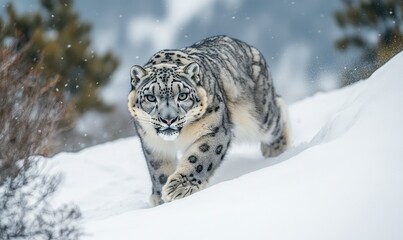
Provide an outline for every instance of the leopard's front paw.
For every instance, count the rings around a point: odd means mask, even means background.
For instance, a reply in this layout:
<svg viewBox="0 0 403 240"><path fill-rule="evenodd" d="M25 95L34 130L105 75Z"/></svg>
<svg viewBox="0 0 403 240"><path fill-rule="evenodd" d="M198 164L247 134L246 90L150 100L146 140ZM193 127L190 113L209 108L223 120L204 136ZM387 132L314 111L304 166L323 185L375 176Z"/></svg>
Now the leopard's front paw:
<svg viewBox="0 0 403 240"><path fill-rule="evenodd" d="M187 176L183 174L172 174L168 179L162 190L162 198L165 202L169 202L174 200L177 199L183 198L205 188L206 185L207 184L196 178L191 174Z"/></svg>
<svg viewBox="0 0 403 240"><path fill-rule="evenodd" d="M152 194L150 197L149 202L151 207L154 207L162 204L165 202L161 199L161 195Z"/></svg>

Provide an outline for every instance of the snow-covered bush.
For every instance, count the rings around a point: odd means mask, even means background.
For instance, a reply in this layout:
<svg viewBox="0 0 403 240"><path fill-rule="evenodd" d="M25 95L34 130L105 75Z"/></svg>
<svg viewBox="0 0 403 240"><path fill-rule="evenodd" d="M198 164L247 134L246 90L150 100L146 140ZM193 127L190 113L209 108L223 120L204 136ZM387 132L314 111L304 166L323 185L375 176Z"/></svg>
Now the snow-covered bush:
<svg viewBox="0 0 403 240"><path fill-rule="evenodd" d="M69 240L78 239L81 234L78 224L81 214L78 208L73 206L54 207L49 201L55 192L60 181L60 176L48 175L43 172L43 165L38 155L46 155L49 151L50 141L58 130L59 123L63 118L65 107L61 100L62 96L54 87L58 80L57 78L51 80L43 78L41 74L41 68L32 68L29 63L22 61L24 51L16 53L9 49L0 49L0 240L18 239L49 240L57 239Z"/></svg>

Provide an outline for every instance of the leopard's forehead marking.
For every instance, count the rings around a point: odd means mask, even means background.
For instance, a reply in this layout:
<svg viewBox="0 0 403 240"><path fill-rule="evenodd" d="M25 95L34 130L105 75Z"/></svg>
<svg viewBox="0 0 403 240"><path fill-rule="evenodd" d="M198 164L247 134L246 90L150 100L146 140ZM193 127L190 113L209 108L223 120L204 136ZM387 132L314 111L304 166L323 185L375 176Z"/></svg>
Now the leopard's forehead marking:
<svg viewBox="0 0 403 240"><path fill-rule="evenodd" d="M177 66L183 66L189 63L190 61L189 55L181 50L162 50L153 55L153 56L146 65L167 64L173 64Z"/></svg>
<svg viewBox="0 0 403 240"><path fill-rule="evenodd" d="M181 83L181 78L178 72L181 69L177 66L169 64L157 64L159 65L154 65L150 67L150 78L151 80L150 85L156 85L154 90L157 90L158 94L165 97L173 96L176 92L180 90L177 85Z"/></svg>
<svg viewBox="0 0 403 240"><path fill-rule="evenodd" d="M155 79L163 83L167 83L170 79L180 79L180 77L177 71L179 69L177 66L171 65L166 65L160 66L156 65L151 67L151 71L150 78Z"/></svg>

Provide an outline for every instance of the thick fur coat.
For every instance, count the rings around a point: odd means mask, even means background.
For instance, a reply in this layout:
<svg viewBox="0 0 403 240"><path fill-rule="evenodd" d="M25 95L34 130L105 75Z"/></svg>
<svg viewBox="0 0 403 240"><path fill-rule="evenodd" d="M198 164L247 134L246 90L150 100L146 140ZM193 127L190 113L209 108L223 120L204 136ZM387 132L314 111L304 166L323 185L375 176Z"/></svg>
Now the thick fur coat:
<svg viewBox="0 0 403 240"><path fill-rule="evenodd" d="M136 129L141 141L153 185L151 199L152 206L185 197L206 187L209 179L223 160L233 139L250 140L257 140L261 142L261 149L264 157L274 157L285 151L290 141L286 106L284 102L275 92L271 76L264 57L257 49L241 41L225 36L214 36L206 39L186 48L175 50L163 50L156 53L143 67L136 65L131 68L131 79L132 89L128 98L128 108L134 119Z"/></svg>

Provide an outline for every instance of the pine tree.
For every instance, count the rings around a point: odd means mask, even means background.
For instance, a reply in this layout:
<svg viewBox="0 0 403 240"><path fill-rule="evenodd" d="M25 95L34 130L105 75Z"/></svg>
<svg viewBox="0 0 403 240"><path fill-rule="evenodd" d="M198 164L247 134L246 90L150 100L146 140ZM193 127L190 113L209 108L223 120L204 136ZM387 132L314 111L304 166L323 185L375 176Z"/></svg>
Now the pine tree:
<svg viewBox="0 0 403 240"><path fill-rule="evenodd" d="M336 47L343 51L353 47L360 49L361 53L360 61L359 65L355 71L350 71L345 73L345 84L367 78L378 68L399 52L403 50L403 0L342 0L345 9L335 12L335 18L338 25L344 32L344 36L336 41Z"/></svg>
<svg viewBox="0 0 403 240"><path fill-rule="evenodd" d="M5 46L11 42L15 43L13 47L17 51L27 46L29 54L25 60L33 64L41 62L47 77L51 78L56 75L60 75L60 82L56 85L56 90L64 92L65 100L69 103L74 103L75 108L73 112L78 115L90 109L103 111L110 108L99 97L99 89L109 81L111 75L116 68L118 63L116 58L110 51L103 55L95 53L91 46L90 35L91 25L80 20L79 15L73 10L73 0L40 0L40 8L37 12L18 15L10 2L7 6L7 19L0 19L0 47Z"/></svg>

